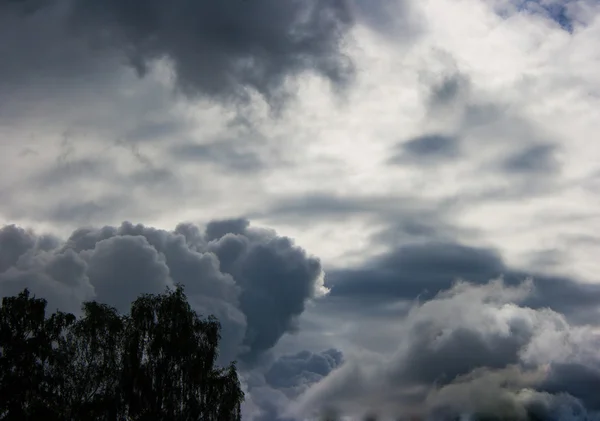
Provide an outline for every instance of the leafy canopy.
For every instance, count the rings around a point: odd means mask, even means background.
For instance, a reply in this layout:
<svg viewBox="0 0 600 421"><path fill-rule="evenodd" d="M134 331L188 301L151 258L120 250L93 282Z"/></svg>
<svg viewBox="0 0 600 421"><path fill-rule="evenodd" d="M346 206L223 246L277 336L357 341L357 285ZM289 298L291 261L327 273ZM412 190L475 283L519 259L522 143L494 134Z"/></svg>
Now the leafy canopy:
<svg viewBox="0 0 600 421"><path fill-rule="evenodd" d="M88 302L83 305L83 315L78 319L73 315L58 311L46 316L46 300L30 296L27 288L17 296L3 298L0 310L0 420L89 420L124 421L167 420L240 421L240 405L244 398L234 363L224 369L216 366L220 336L220 324L213 316L203 319L190 307L182 287L161 294L141 296L133 302L129 315L120 315L114 308L95 302Z"/></svg>

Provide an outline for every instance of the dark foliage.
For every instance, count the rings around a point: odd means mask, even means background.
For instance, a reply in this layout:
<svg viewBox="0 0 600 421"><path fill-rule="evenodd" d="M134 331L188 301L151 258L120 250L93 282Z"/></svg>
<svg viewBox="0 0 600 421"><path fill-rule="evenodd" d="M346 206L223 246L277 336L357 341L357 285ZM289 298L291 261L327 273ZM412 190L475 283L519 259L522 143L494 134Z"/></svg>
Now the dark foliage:
<svg viewBox="0 0 600 421"><path fill-rule="evenodd" d="M31 297L27 288L17 296L3 298L0 310L0 420L100 420L113 421L174 420L239 421L243 396L234 364L226 368L215 367L221 327L215 318L201 319L190 307L182 288L159 295L142 295L132 304L130 315L120 315L114 308L95 302L84 303L82 318L77 319L71 314L59 312L46 316L46 300Z"/></svg>

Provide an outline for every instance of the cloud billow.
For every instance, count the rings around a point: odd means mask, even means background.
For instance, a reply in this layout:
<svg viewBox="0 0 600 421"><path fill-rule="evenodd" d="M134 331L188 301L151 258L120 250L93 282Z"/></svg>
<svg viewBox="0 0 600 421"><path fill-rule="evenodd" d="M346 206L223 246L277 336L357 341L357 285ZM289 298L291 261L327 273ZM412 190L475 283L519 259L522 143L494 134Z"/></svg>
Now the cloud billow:
<svg viewBox="0 0 600 421"><path fill-rule="evenodd" d="M319 353L315 353L305 350L292 355L283 355L273 363L265 375L265 379L270 386L279 389L291 389L295 390L318 382L343 363L343 356L342 352L336 349L330 349Z"/></svg>
<svg viewBox="0 0 600 421"><path fill-rule="evenodd" d="M203 315L215 314L223 325L222 360L240 358L249 365L261 354L272 348L285 333L294 330L294 320L303 312L306 302L322 291L322 270L319 260L308 255L288 238L279 236L273 231L254 228L245 220L211 222L204 231L192 224L181 224L173 232L125 222L120 227L104 227L100 229L78 229L64 242L56 238L38 235L14 226L6 226L0 230L0 295L12 295L26 287L36 294L48 299L50 307L76 312L83 301L93 299L113 305L123 312L140 293L159 293L179 283L184 285L192 306Z"/></svg>
<svg viewBox="0 0 600 421"><path fill-rule="evenodd" d="M246 416L256 421L282 420L291 421L296 418L288 416L286 412L292 402L309 389L323 380L333 372L341 367L344 361L343 353L337 349L332 348L319 352L305 350L292 354L281 355L259 369L247 374L246 381L249 392L246 397L246 406L253 406L258 409L252 416Z"/></svg>
<svg viewBox="0 0 600 421"><path fill-rule="evenodd" d="M416 416L422 419L451 420L461 417L477 420L491 419L504 420L562 420L566 419L587 420L600 418L596 386L600 380L600 361L596 352L599 338L594 326L570 324L563 314L547 308L533 309L526 304L535 287L531 281L510 287L499 280L479 285L461 282L439 293L429 301L414 305L403 320L397 320L394 338L398 349L392 357L380 359L372 365L358 359L351 361L305 393L292 412L296 415L309 413L315 408L335 407L343 413L358 413L372 410L384 416Z"/></svg>

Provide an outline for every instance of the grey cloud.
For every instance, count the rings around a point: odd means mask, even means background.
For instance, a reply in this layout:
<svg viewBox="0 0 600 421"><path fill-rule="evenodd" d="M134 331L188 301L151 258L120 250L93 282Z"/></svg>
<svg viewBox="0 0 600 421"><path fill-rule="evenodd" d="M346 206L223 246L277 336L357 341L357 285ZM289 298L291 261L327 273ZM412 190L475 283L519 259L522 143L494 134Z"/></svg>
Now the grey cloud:
<svg viewBox="0 0 600 421"><path fill-rule="evenodd" d="M264 0L248 1L227 0L218 2L207 0L191 2L135 1L131 2L111 1L99 3L87 0L54 0L37 5L31 0L20 2L2 2L3 38L21 39L16 45L5 48L10 66L3 71L13 80L20 77L21 68L35 64L37 74L57 80L72 74L91 75L95 62L103 62L102 68L118 66L118 56L143 76L154 62L166 58L172 62L179 89L189 95L201 94L220 100L249 99L247 89L255 90L272 103L283 98L290 93L286 86L287 79L305 71L315 71L338 85L347 84L353 72L352 65L343 52L344 39L353 22L349 6L345 0L309 1L305 2ZM34 47L30 52L25 47L30 44Z"/></svg>
<svg viewBox="0 0 600 421"><path fill-rule="evenodd" d="M124 222L120 227L82 228L77 230L65 241L38 235L12 226L0 229L0 295L11 295L28 286L35 293L50 298L51 304L75 312L83 300L96 299L123 309L141 293L157 293L177 283L184 284L191 302L199 313L216 315L222 323L224 339L220 357L225 361L243 356L246 363L252 363L262 353L274 346L282 335L295 329L294 321L304 310L305 303L316 295L322 269L318 260L309 256L288 238L278 236L274 231L250 227L248 221L247 220L213 221L204 230L191 224L181 224L172 232Z"/></svg>
<svg viewBox="0 0 600 421"><path fill-rule="evenodd" d="M554 394L558 393L565 392L573 396L577 396L586 407L600 412L600 399L597 393L600 387L600 366L596 365L591 367L580 363L559 363L553 365L549 375L540 386L543 391Z"/></svg>
<svg viewBox="0 0 600 421"><path fill-rule="evenodd" d="M412 3L404 0L354 0L352 4L358 12L356 14L358 19L374 31L397 40L402 37L408 34L412 37L420 36L423 31Z"/></svg>
<svg viewBox="0 0 600 421"><path fill-rule="evenodd" d="M18 259L28 251L34 247L36 240L34 235L14 225L10 225L4 227L0 232L0 272L4 272L17 263Z"/></svg>
<svg viewBox="0 0 600 421"><path fill-rule="evenodd" d="M235 219L232 219L216 221L212 221L207 224L205 232L206 234L206 239L209 241L217 240L223 237L227 234L232 234L236 235L243 234L249 227L249 221L243 218L239 218ZM190 237L186 237L189 241Z"/></svg>
<svg viewBox="0 0 600 421"><path fill-rule="evenodd" d="M87 264L78 254L68 250L63 253L53 253L60 243L58 239L50 236L39 236L14 226L7 226L0 229L0 294L5 295L15 295L25 287L29 287L32 291L47 299L50 308L59 308L69 311L78 311L81 301L94 297L94 291L86 274Z"/></svg>
<svg viewBox="0 0 600 421"><path fill-rule="evenodd" d="M426 297L432 297L439 291L448 287L458 278L468 279L474 282L486 282L490 279L502 275L505 268L498 254L489 249L481 249L450 243L423 243L403 246L368 263L365 267L328 272L327 284L331 289L331 296L376 295L388 299Z"/></svg>
<svg viewBox="0 0 600 421"><path fill-rule="evenodd" d="M466 375L458 377L455 382L433 391L427 398L427 405L432 413L441 419L448 419L467 414L473 419L522 420L534 419L528 406L529 402L518 401L518 393L536 383L542 376L539 371L526 371L517 366L507 366L506 368L497 370L484 369L477 369ZM553 414L544 418L544 420L560 419ZM554 400L552 395L550 401Z"/></svg>
<svg viewBox="0 0 600 421"><path fill-rule="evenodd" d="M221 268L233 276L241 287L240 304L248 320L249 326L244 343L252 350L246 357L252 359L256 354L271 348L285 332L294 331L296 319L305 309L306 299L316 295L316 281L321 275L322 269L318 259L307 256L304 250L295 247L290 239L285 237L273 237L269 232L255 237L229 234L210 244L208 249L216 254L222 262L228 262Z"/></svg>
<svg viewBox="0 0 600 421"><path fill-rule="evenodd" d="M329 349L321 352L301 351L294 354L282 355L260 369L245 374L245 381L248 391L246 398L246 405L257 406L260 412L247 417L257 421L273 421L294 420L295 418L286 414L286 410L295 399L304 392L327 377L331 372L340 367L343 362L343 354L339 350Z"/></svg>
<svg viewBox="0 0 600 421"><path fill-rule="evenodd" d="M8 123L32 105L39 106L38 102L49 103L48 96L54 101L54 96L66 91L70 94L83 89L94 94L105 86L105 82L115 79L113 68L116 64L113 56L94 51L82 37L73 36L64 25L64 9L69 6L69 2L61 0L45 2L23 1L0 1L0 38L11 41L0 44L0 54L3 58L3 63L0 67L0 89L4 98L11 98L10 106L6 103L0 103L0 114ZM90 79L97 81L98 85L89 84Z"/></svg>
<svg viewBox="0 0 600 421"><path fill-rule="evenodd" d="M145 185L149 187L156 188L162 186L166 188L171 188L176 180L176 176L171 170L163 168L145 168L130 175L129 179L136 185Z"/></svg>
<svg viewBox="0 0 600 421"><path fill-rule="evenodd" d="M561 167L558 157L558 146L552 140L554 136L545 132L543 128L534 126L506 106L490 103L473 103L466 104L462 121L463 128L458 132L468 139L465 143L466 148L470 146L476 150L483 147L494 147L500 156L484 160L476 167L477 171L487 171L491 168L505 176L513 176L515 184L511 189L513 195L518 196L531 195L549 188L560 188L556 183Z"/></svg>
<svg viewBox="0 0 600 421"><path fill-rule="evenodd" d="M51 167L42 171L34 176L32 182L42 188L55 187L69 183L75 180L81 181L93 179L103 175L110 171L111 168L110 163L99 159L84 158L65 162L59 160Z"/></svg>
<svg viewBox="0 0 600 421"><path fill-rule="evenodd" d="M598 418L598 414L594 413L590 413L580 400L568 394L557 394L555 395L542 392L530 392L523 393L530 417L530 419L537 420L549 420L553 419L560 420L572 419L570 420L583 419L593 420Z"/></svg>
<svg viewBox="0 0 600 421"><path fill-rule="evenodd" d="M555 152L556 147L548 144L532 145L510 156L501 164L501 168L508 173L525 174L535 173L540 175L547 174L553 174L560 168L556 159Z"/></svg>
<svg viewBox="0 0 600 421"><path fill-rule="evenodd" d="M435 102L446 103L450 102L455 99L458 95L460 91L461 85L461 79L455 77L445 79L439 86L435 86L432 90L432 98Z"/></svg>
<svg viewBox="0 0 600 421"><path fill-rule="evenodd" d="M163 117L153 116L154 118L150 121L142 121L127 133L125 137L126 141L130 143L148 143L163 139L166 137L171 138L183 135L188 127L187 122L179 118L170 117L170 119Z"/></svg>
<svg viewBox="0 0 600 421"><path fill-rule="evenodd" d="M579 408L580 412L574 419L595 419L599 402L594 392L599 379L600 360L595 355L599 339L594 326L573 326L562 314L546 308L535 309L527 304L535 290L531 281L512 286L496 281L480 285L459 283L439 293L431 300L413 305L404 319L397 320L394 339L397 349L394 357L369 363L358 359L350 361L304 394L295 410L305 414L315 408L324 408L333 405L344 412L373 409L386 416L418 415L425 418L452 419L469 416L477 420L486 419L561 420L568 410Z"/></svg>
<svg viewBox="0 0 600 421"><path fill-rule="evenodd" d="M131 192L138 192L145 196L162 197L175 197L182 193L189 193L188 179L183 177L180 171L168 163L156 162L145 155L135 148L122 151L108 147L104 151L79 153L77 157L71 157L67 154L63 154L56 160L45 165L40 165L23 159L16 163L16 169L34 168L25 176L11 183L0 186L1 211L8 220L19 220L23 218L50 221L71 227L95 223L100 220L113 220L113 216L124 213L130 217L151 217L157 209L157 204L140 206L137 195ZM123 152L133 157L122 157ZM131 164L130 158L137 160Z"/></svg>
<svg viewBox="0 0 600 421"><path fill-rule="evenodd" d="M545 268L551 268L556 266L564 262L564 254L560 251L556 249L548 249L540 251L531 253L528 254L528 259L532 267Z"/></svg>
<svg viewBox="0 0 600 421"><path fill-rule="evenodd" d="M329 270L326 284L331 290L327 300L343 297L350 299L357 305L368 297L383 303L401 300L429 300L440 291L448 288L458 279L465 279L475 283L485 283L492 279L502 277L508 285L515 285L530 277L534 279L535 291L528 299L528 305L537 308L549 307L566 315L574 322L582 323L594 321L599 314L600 294L600 285L583 283L568 278L538 274L507 266L499 254L492 249L472 247L450 242L430 242L405 244L371 261L364 266L351 269Z"/></svg>
<svg viewBox="0 0 600 421"><path fill-rule="evenodd" d="M343 363L343 355L341 351L334 349L330 349L319 353L315 353L308 351L301 351L293 355L283 355L277 359L265 374L265 380L271 386L277 389L295 389L296 394L299 388L304 388L318 382Z"/></svg>
<svg viewBox="0 0 600 421"><path fill-rule="evenodd" d="M437 110L454 105L458 102L465 99L469 92L470 81L464 74L456 73L446 77L441 81L434 84L431 87L428 100L429 107L433 110Z"/></svg>
<svg viewBox="0 0 600 421"><path fill-rule="evenodd" d="M56 222L66 222L71 223L86 224L98 217L112 217L129 202L129 198L124 195L115 195L109 194L100 197L96 200L76 200L70 203L60 203L45 209L36 209L31 213L39 215L42 214L47 218Z"/></svg>
<svg viewBox="0 0 600 421"><path fill-rule="evenodd" d="M349 215L353 214L366 212L374 208L382 208L382 202L384 198L369 199L357 197L336 197L335 195L315 194L308 194L302 197L288 198L279 201L269 212L270 215L275 215L298 214L302 213L311 218L317 211L320 215L329 214L338 217L345 214Z"/></svg>
<svg viewBox="0 0 600 421"><path fill-rule="evenodd" d="M260 212L248 212L248 217L277 222L292 223L296 226L311 227L316 219L336 223L343 221L354 221L355 217L383 227L375 232L369 240L374 244L384 244L392 247L418 241L453 241L456 237L467 238L473 237L477 230L455 226L450 219L458 206L450 201L429 200L411 195L329 195L318 193L308 193L304 195L275 197L271 199L273 203Z"/></svg>
<svg viewBox="0 0 600 421"><path fill-rule="evenodd" d="M464 104L464 115L463 119L464 129L474 128L479 129L487 126L498 125L496 127L503 123L506 117L510 117L508 114L508 110L506 105L487 102L479 102L471 101ZM514 129L523 129L523 127L517 127ZM521 121L519 126L523 126L523 122Z"/></svg>
<svg viewBox="0 0 600 421"><path fill-rule="evenodd" d="M215 164L222 166L230 170L238 172L254 172L263 168L264 164L260 156L248 149L246 145L230 141L217 141L206 144L190 143L176 145L171 148L171 155L180 162L185 161Z"/></svg>
<svg viewBox="0 0 600 421"><path fill-rule="evenodd" d="M374 216L392 221L409 218L418 225L420 221L419 215L427 215L428 223L433 219L437 223L439 215L433 210L434 205L430 203L413 196L375 195L368 196L352 195L340 195L309 192L299 196L287 196L275 198L268 210L262 213L250 214L254 216L270 218L295 219L297 223L305 221L311 223L316 214L321 218L330 217L339 220L339 218L357 216ZM425 221L421 221L426 225Z"/></svg>
<svg viewBox="0 0 600 421"><path fill-rule="evenodd" d="M436 165L447 160L462 158L467 167L471 167L465 175L469 180L456 199L466 206L484 201L513 199L548 193L561 188L559 177L561 166L558 157L558 144L552 133L548 133L544 128L531 123L516 109L508 104L490 99L485 93L472 89L469 77L460 72L455 60L446 53L441 53L441 63L450 73L438 81L436 76L429 76L434 82L428 81L428 116L436 128L434 133L399 145L397 153L392 159L392 163L407 164L428 160ZM476 185L480 175L490 176L511 177L511 188L507 189L503 186L494 186L483 192ZM439 136L444 132L449 132L453 135ZM449 142L443 142L445 136Z"/></svg>
<svg viewBox="0 0 600 421"><path fill-rule="evenodd" d="M244 404L246 408L250 405L255 407L251 416L245 415L255 421L292 421L296 419L292 417L286 417L284 414L285 409L290 403L290 399L281 391L268 386L259 373L254 375L259 379L253 379L253 386L249 387L249 392L245 398Z"/></svg>
<svg viewBox="0 0 600 421"><path fill-rule="evenodd" d="M460 141L456 137L439 134L429 134L420 136L401 143L398 146L399 152L391 158L390 162L394 164L421 164L425 161L432 161L438 163L442 160L446 160L456 158L460 155Z"/></svg>
<svg viewBox="0 0 600 421"><path fill-rule="evenodd" d="M93 286L98 300L102 302L109 302L122 312L127 311L129 304L137 298L141 290L145 293L162 293L169 287L175 287L169 277L169 269L164 258L148 242L145 237L127 235L114 237L102 240L95 244L94 250L83 254L88 260L87 274Z"/></svg>
<svg viewBox="0 0 600 421"><path fill-rule="evenodd" d="M516 332L507 338L500 335L486 338L479 333L468 328L458 327L445 337L438 346L431 346L437 335L444 335L434 323L428 321L414 326L411 335L410 348L404 357L403 364L397 376L408 382L435 384L446 384L478 367L484 367L498 369L518 362L518 352L527 342L529 338L526 332L520 335ZM466 349L469 353L469 358L465 358Z"/></svg>
<svg viewBox="0 0 600 421"><path fill-rule="evenodd" d="M449 220L448 216L453 214L453 208L446 203L441 202L433 209L426 207L402 214L390 215L387 220L385 228L374 235L371 241L375 243L381 243L386 244L393 248L401 247L401 245L424 241L429 243L434 242L441 243L446 242L453 242L457 238L471 238L476 237L478 233L477 229L461 227L452 224Z"/></svg>

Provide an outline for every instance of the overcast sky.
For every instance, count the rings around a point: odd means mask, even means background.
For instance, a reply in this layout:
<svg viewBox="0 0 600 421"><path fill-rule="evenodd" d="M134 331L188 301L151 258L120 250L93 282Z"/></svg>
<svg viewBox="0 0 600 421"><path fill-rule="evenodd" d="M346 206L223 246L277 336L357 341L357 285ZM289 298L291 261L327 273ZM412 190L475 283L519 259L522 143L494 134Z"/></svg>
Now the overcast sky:
<svg viewBox="0 0 600 421"><path fill-rule="evenodd" d="M11 295L26 287L48 299L50 307L77 312L82 301L96 299L124 309L138 295L184 282L194 307L203 314L217 314L223 325L222 364L237 358L247 396L243 417L259 421L303 420L331 408L349 415L444 417L459 414L501 414L522 419L600 419L600 364L598 327L600 298L600 145L600 3L596 0L61 0L3 1L0 11L0 227L0 295Z"/></svg>

